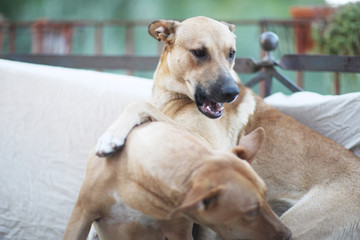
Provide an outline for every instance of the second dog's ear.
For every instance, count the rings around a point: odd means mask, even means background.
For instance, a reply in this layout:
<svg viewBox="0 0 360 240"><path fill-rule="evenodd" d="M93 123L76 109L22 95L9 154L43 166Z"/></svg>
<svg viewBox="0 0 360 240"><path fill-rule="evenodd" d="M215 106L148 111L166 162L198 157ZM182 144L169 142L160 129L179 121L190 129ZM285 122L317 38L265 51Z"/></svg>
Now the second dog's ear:
<svg viewBox="0 0 360 240"><path fill-rule="evenodd" d="M168 219L173 219L177 217L181 214L185 214L191 212L207 211L210 206L219 194L222 189L222 187L221 186L217 186L213 187L212 188L201 182L197 182L196 185L191 188L189 192L186 196L182 204L168 215Z"/></svg>
<svg viewBox="0 0 360 240"><path fill-rule="evenodd" d="M171 20L157 20L148 25L148 30L149 34L159 41L162 41L167 44L172 42L174 39L177 26L181 23Z"/></svg>
<svg viewBox="0 0 360 240"><path fill-rule="evenodd" d="M256 155L261 148L263 144L265 136L265 132L263 128L259 127L247 135L243 136L240 140L238 146L234 147L231 151L240 158L249 162L250 163L253 161Z"/></svg>

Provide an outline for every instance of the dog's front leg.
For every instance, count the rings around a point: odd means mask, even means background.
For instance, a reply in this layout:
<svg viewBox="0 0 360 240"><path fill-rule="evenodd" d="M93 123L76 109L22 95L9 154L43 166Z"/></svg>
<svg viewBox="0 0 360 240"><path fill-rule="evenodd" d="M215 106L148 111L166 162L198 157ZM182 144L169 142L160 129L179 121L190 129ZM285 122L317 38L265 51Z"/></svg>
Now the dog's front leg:
<svg viewBox="0 0 360 240"><path fill-rule="evenodd" d="M71 216L66 228L63 238L63 240L86 240L92 224L93 220L83 212L77 204L76 204L74 208Z"/></svg>
<svg viewBox="0 0 360 240"><path fill-rule="evenodd" d="M132 129L136 126L148 121L159 121L172 122L174 121L163 114L149 102L136 102L131 104L123 111L119 117L99 139L97 145L96 150L96 154L100 157L105 157L109 156L113 154L124 145L126 138Z"/></svg>

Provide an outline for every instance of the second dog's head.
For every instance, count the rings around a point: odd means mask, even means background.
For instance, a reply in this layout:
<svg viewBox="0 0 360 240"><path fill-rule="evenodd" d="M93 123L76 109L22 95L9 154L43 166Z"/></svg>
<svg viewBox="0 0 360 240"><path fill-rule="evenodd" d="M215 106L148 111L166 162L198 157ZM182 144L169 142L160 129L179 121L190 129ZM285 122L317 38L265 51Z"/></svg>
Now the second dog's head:
<svg viewBox="0 0 360 240"><path fill-rule="evenodd" d="M232 153L214 151L212 156L194 171L189 178L188 182L191 187L180 206L169 214L170 219L182 216L212 229L223 239L256 239L289 240L291 237L291 232L280 220L271 209L266 200L266 187L264 182L257 174L250 165L262 145L265 134L263 128L258 128L249 134L241 138L239 145L232 149Z"/></svg>
<svg viewBox="0 0 360 240"><path fill-rule="evenodd" d="M235 74L233 70L235 59L236 48L234 31L235 26L224 22L220 22L206 17L194 17L181 22L169 20L159 20L150 24L148 30L153 37L164 42L165 46L164 52L161 61L166 61L167 72L163 68L161 74L168 73L172 75L182 86L177 89L177 86L171 86L174 91L178 91L185 94L195 102L200 112L210 118L218 118L222 116L223 112L223 103L228 103L234 101L239 94L239 90L235 80Z"/></svg>

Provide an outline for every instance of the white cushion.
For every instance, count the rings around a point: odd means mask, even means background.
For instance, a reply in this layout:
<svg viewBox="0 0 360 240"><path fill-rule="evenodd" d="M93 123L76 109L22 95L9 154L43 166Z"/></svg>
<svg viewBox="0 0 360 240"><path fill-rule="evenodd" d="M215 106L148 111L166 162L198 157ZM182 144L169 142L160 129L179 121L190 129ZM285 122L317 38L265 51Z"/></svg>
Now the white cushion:
<svg viewBox="0 0 360 240"><path fill-rule="evenodd" d="M117 117L125 106L132 101L150 99L152 84L152 80L86 70L79 70L0 60L0 192L0 239L6 240L23 239L61 239L84 177L87 159L90 151L95 145L98 138Z"/></svg>
<svg viewBox="0 0 360 240"><path fill-rule="evenodd" d="M266 98L266 102L283 112L293 117L305 125L328 137L341 144L351 151L360 158L360 92L340 95L328 95L326 96L311 92L298 92L289 96L279 93L274 94Z"/></svg>

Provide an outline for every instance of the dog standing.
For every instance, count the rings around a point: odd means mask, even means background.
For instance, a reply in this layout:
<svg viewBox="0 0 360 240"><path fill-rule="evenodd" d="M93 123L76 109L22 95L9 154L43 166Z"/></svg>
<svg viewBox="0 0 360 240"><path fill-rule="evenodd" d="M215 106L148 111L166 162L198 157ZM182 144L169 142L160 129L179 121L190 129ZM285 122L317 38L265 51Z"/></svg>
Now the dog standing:
<svg viewBox="0 0 360 240"><path fill-rule="evenodd" d="M131 110L129 115L119 118L99 140L97 154L101 156L113 153L123 144L129 129L145 120L169 120L183 126L192 132L214 149L228 149L234 146L241 137L258 127L264 127L266 134L264 146L255 159L253 164L254 168L264 180L268 187L268 200L281 217L282 221L292 230L294 239L360 239L360 160L342 146L299 123L294 119L265 104L263 100L241 84L233 70L235 47L234 26L203 17L194 17L181 22L161 20L149 24L149 32L151 36L164 42L165 46L155 73L152 102L155 108L147 109L148 103Z"/></svg>
<svg viewBox="0 0 360 240"><path fill-rule="evenodd" d="M101 239L117 239L136 240L140 239L179 240L192 239L192 234L193 221L202 224L212 229L225 239L290 239L291 233L279 220L266 201L266 188L264 183L257 175L249 164L261 147L264 136L264 130L258 129L244 137L240 144L229 152L216 151L209 149L188 132L172 124L160 122L153 122L144 124L132 130L123 149L117 154L104 160L94 156L89 159L86 176L64 236L64 240L77 239L85 239L93 222Z"/></svg>

